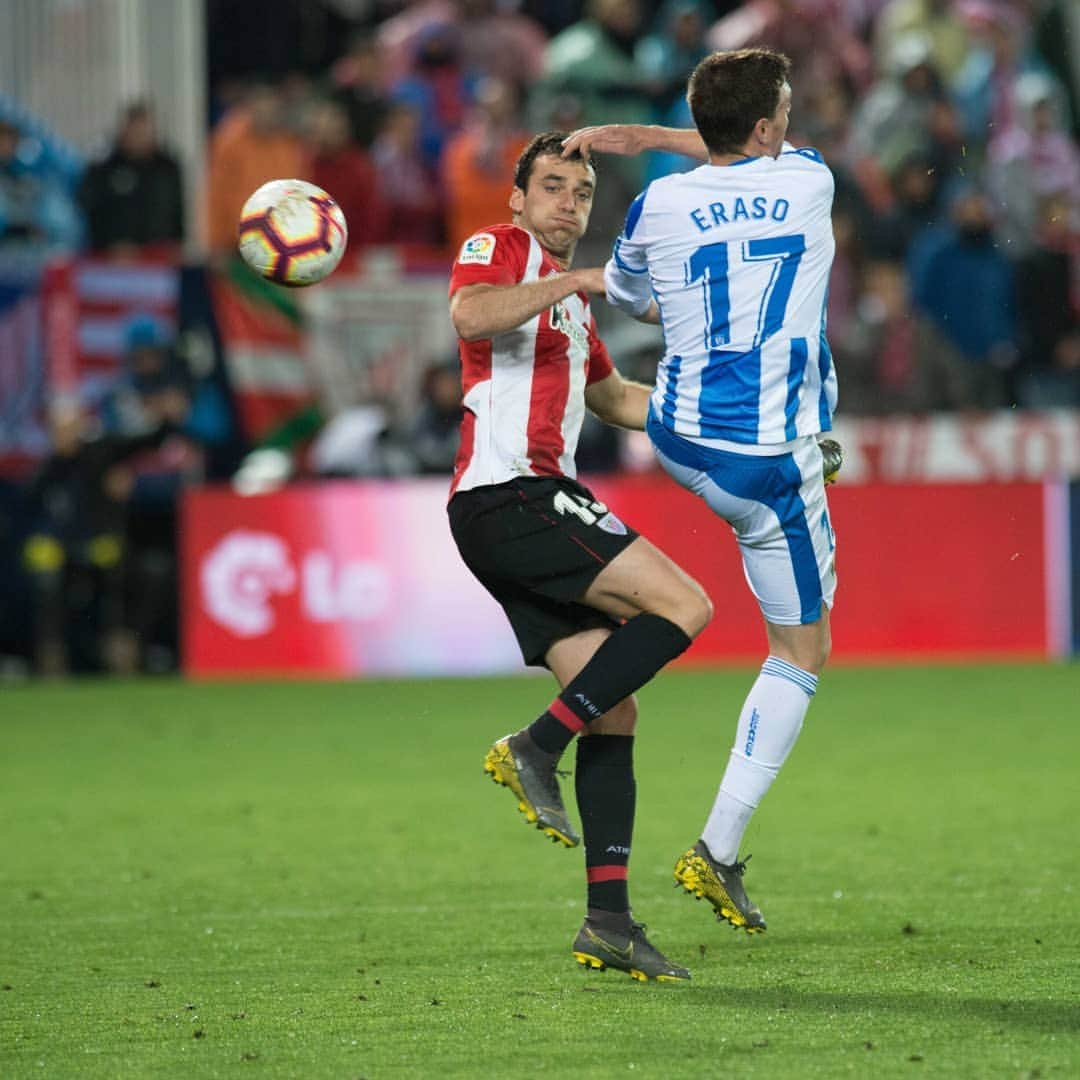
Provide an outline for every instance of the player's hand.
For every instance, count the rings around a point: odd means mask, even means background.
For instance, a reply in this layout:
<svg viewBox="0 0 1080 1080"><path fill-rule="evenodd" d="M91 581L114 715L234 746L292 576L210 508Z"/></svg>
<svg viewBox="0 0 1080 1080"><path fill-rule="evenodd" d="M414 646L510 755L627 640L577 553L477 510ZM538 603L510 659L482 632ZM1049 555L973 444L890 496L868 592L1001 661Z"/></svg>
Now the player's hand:
<svg viewBox="0 0 1080 1080"><path fill-rule="evenodd" d="M577 276L578 284L578 290L590 293L604 294L606 290L604 279L604 271L602 267L584 268L573 271Z"/></svg>
<svg viewBox="0 0 1080 1080"><path fill-rule="evenodd" d="M822 454L824 483L828 485L835 482L843 463L843 448L835 439L821 439L818 444Z"/></svg>
<svg viewBox="0 0 1080 1080"><path fill-rule="evenodd" d="M635 124L608 124L578 129L564 140L562 156L566 157L576 150L588 161L592 151L633 156L649 148L644 126Z"/></svg>

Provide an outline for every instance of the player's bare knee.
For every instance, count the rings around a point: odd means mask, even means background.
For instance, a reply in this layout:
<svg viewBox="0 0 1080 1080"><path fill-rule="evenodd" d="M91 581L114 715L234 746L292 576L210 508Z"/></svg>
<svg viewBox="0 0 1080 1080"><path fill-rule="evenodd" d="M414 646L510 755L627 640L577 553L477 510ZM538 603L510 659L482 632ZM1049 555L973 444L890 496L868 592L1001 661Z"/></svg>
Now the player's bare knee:
<svg viewBox="0 0 1080 1080"><path fill-rule="evenodd" d="M823 640L819 654L819 658L818 671L824 668L830 657L831 653L831 635L827 633Z"/></svg>
<svg viewBox="0 0 1080 1080"><path fill-rule="evenodd" d="M702 587L693 581L686 590L680 604L679 618L676 620L689 637L694 638L700 634L712 619L714 606Z"/></svg>
<svg viewBox="0 0 1080 1080"><path fill-rule="evenodd" d="M809 640L801 642L794 662L801 668L815 675L819 674L824 668L829 658L831 650L831 635L827 627L820 633Z"/></svg>
<svg viewBox="0 0 1080 1080"><path fill-rule="evenodd" d="M831 628L826 618L819 624L817 633L810 644L809 654L810 665L806 668L814 674L819 674L824 669L831 653Z"/></svg>
<svg viewBox="0 0 1080 1080"><path fill-rule="evenodd" d="M827 613L815 623L796 626L789 626L767 623L770 653L814 675L820 674L827 662L831 651L831 629Z"/></svg>
<svg viewBox="0 0 1080 1080"><path fill-rule="evenodd" d="M593 734L620 735L633 735L635 732L638 712L636 699L632 694L618 703L590 725L588 730Z"/></svg>

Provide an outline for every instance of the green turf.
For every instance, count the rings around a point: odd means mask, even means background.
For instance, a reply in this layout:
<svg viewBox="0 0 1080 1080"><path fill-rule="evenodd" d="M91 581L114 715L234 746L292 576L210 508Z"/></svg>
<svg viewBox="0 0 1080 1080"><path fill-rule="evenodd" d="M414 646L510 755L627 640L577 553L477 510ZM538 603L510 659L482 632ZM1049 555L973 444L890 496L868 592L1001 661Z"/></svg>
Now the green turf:
<svg viewBox="0 0 1080 1080"><path fill-rule="evenodd" d="M636 910L661 948L694 970L691 986L640 985L617 973L583 973L568 954L583 911L582 854L553 846L522 823L510 796L481 775L485 746L548 702L546 679L335 684L186 685L180 682L84 683L0 691L0 1070L2 1077L661 1077L1043 1077L1080 1075L1079 667L999 666L829 671L789 765L750 828L748 889L768 916L769 933L753 939L712 922L709 909L671 887L672 861L698 834L718 779L750 672L666 673L642 693L638 829L631 871Z"/></svg>

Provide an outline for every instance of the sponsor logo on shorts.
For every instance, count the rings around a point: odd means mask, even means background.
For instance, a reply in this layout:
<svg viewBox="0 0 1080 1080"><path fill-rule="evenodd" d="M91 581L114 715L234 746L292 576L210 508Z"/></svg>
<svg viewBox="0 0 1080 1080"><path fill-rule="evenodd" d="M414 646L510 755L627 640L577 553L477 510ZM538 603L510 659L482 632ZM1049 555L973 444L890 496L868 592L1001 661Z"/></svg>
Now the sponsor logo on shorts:
<svg viewBox="0 0 1080 1080"><path fill-rule="evenodd" d="M605 531L615 535L627 535L628 530L626 525L612 513L609 512L596 522L597 526Z"/></svg>
<svg viewBox="0 0 1080 1080"><path fill-rule="evenodd" d="M465 241L458 258L458 264L475 264L490 265L496 245L495 235L488 233L478 233Z"/></svg>

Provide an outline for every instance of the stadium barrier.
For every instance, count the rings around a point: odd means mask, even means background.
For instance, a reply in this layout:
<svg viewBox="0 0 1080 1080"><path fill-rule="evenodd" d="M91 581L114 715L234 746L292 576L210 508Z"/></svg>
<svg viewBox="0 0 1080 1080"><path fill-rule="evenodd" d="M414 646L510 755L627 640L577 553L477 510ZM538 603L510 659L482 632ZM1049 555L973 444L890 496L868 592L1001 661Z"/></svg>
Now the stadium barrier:
<svg viewBox="0 0 1080 1080"><path fill-rule="evenodd" d="M297 486L250 498L215 488L189 491L183 507L182 560L184 668L195 677L258 675L349 676L474 674L518 671L522 665L502 612L465 570L451 540L445 518L446 483L440 479L403 482L337 482ZM1041 483L839 484L830 494L840 585L834 617L834 657L838 662L1055 657L1070 653L1076 637L1070 590L1068 489L1062 481ZM699 579L714 601L717 615L681 663L694 666L754 662L764 651L764 636L730 533L702 504L657 473L593 480L594 492Z"/></svg>

